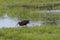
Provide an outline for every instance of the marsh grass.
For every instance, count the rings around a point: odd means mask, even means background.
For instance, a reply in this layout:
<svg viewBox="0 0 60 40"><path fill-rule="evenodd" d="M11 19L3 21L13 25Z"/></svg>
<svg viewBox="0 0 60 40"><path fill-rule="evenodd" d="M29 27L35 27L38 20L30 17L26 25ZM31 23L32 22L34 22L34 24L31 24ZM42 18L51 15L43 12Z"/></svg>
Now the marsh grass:
<svg viewBox="0 0 60 40"><path fill-rule="evenodd" d="M0 29L0 40L59 40L60 38L60 33L59 29L60 31L60 26L52 25L45 25L38 27L39 26L32 27L28 27L16 28L4 28Z"/></svg>
<svg viewBox="0 0 60 40"><path fill-rule="evenodd" d="M33 11L35 10L30 10L23 8L12 8L14 9L10 8L6 8L8 9L1 10L0 13L1 16L6 13L7 13L8 16L12 18L16 18L15 17L19 19L20 20L25 19L34 20L38 21L36 20L43 20L41 21L47 20L48 17L49 19L55 21L53 20L58 20L60 15L57 13L40 13Z"/></svg>
<svg viewBox="0 0 60 40"><path fill-rule="evenodd" d="M23 19L36 20L45 20L47 15L45 14L47 13L35 13L34 10L40 10L40 8L36 9L35 6L38 6L39 8L40 4L50 3L50 4L58 2L59 4L60 1L58 0L52 0L54 1L50 0L8 0L10 1L6 0L0 0L0 16L1 16L5 13L7 13L9 17L10 16L12 18L16 17L20 20L21 19L22 20ZM9 6L10 5L19 5L17 6L23 5L27 5L28 3L28 7L21 7ZM58 7L53 7L53 9L60 9L60 6L56 6ZM48 7L44 8L44 7L41 8L46 9L50 7ZM31 12L32 10L33 12L34 13ZM55 17L54 17L55 19L57 18ZM53 17L52 15L51 18ZM7 6L9 7L6 7ZM35 7L32 7L33 6ZM55 15L55 14L54 13L54 15Z"/></svg>
<svg viewBox="0 0 60 40"><path fill-rule="evenodd" d="M50 0L8 0L10 1L6 0L0 0L0 4L2 5L9 4L20 4L31 3L44 3L48 2L46 3L51 2L59 2L60 0L52 0L54 1Z"/></svg>

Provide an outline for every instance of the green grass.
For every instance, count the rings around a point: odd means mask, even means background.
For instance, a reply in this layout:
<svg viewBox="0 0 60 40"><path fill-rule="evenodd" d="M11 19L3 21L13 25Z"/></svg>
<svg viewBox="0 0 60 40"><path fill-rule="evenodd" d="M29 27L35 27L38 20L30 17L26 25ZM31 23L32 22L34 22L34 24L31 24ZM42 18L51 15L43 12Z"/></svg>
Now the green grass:
<svg viewBox="0 0 60 40"><path fill-rule="evenodd" d="M43 21L44 20L45 22L47 16L49 16L48 18L51 20L52 20L54 21L57 20L58 17L60 16L59 14L57 15L56 14L54 14L50 16L50 14L49 15L46 15L46 13L38 13L38 12L35 12L35 10L39 10L40 11L40 8L38 8L36 9L35 6L38 6L39 7L40 6L40 3L46 4L45 3L49 3L46 5L51 4L56 2L58 2L59 4L60 0L0 0L0 16L2 16L4 13L7 13L9 17L13 18L15 17L18 18L19 20L23 20L23 19L29 19L29 20L39 20L39 21L42 20ZM28 7L18 7L19 5L27 5ZM52 9L60 9L60 6L54 7ZM44 8L43 6L42 9L44 9L47 10L49 7L46 7ZM17 7L14 6L13 8L11 5L18 5ZM5 6L8 6L8 7L5 7ZM10 5L9 7L8 5ZM53 16L53 15L55 15ZM27 4L28 4L28 5ZM33 7L34 6L34 7ZM59 15L59 16L58 15ZM59 19L60 19L60 18Z"/></svg>
<svg viewBox="0 0 60 40"><path fill-rule="evenodd" d="M1 28L0 31L0 40L60 40L60 26L52 25L53 26L49 25L44 25L40 27L38 26L33 27L29 27L17 28Z"/></svg>
<svg viewBox="0 0 60 40"><path fill-rule="evenodd" d="M9 4L22 4L33 3L44 3L55 2L60 2L60 0L0 0L0 4L2 5Z"/></svg>
<svg viewBox="0 0 60 40"><path fill-rule="evenodd" d="M36 13L33 11L38 10L40 11L41 8L38 8L36 10L35 6L39 6L38 7L40 6L40 3L44 3L42 4L49 3L46 5L56 3L56 2L59 3L60 1L60 0L0 0L0 16L1 16L5 13L6 13L11 17L13 18L16 17L19 19L23 19L36 20L45 20L47 15L45 14L47 13ZM28 7L12 7L8 6L10 7L6 7L4 6L11 5L19 5L17 6L22 5L27 5L28 3ZM60 6L56 6L58 7L54 7L51 9L60 9ZM48 8L49 7L44 7L46 8L42 7L42 9L43 9L47 10ZM34 7L33 8L33 6L34 6ZM32 14L32 12L33 12L33 13Z"/></svg>
<svg viewBox="0 0 60 40"><path fill-rule="evenodd" d="M47 16L50 16L48 17L52 19L54 18L52 17L57 18L59 14L57 13L53 14L55 13L48 14L44 13L38 13L34 11L36 10L29 10L25 8L21 8L23 7L19 8L11 8L3 9L5 10L0 9L0 14L1 16L6 13L7 13L9 17L14 18L15 17L22 20L23 19L36 20L45 20ZM53 15L54 15L54 16L53 17Z"/></svg>
<svg viewBox="0 0 60 40"><path fill-rule="evenodd" d="M60 3L60 0L0 0L0 6L3 6L2 7L3 8L8 5L27 5L27 3L29 7L31 4L31 6L35 5L33 6L40 6L45 4L46 3L48 4L46 5L56 3ZM53 6L53 9L60 9L60 5L59 8L57 7L54 8ZM43 9L45 8L43 7L42 7ZM45 9L47 8L46 6ZM44 4L41 4L42 3ZM31 7L30 6L30 8L31 8ZM34 8L35 7L33 7L33 8ZM38 9L39 9L39 8L38 7ZM0 8L1 8L1 7L0 7Z"/></svg>

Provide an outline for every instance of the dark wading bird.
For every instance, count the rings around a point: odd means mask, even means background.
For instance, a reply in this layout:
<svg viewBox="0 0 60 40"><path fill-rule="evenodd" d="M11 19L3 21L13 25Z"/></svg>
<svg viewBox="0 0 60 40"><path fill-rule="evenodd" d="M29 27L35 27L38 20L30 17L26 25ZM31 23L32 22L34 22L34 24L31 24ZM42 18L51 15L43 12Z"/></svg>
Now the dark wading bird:
<svg viewBox="0 0 60 40"><path fill-rule="evenodd" d="M19 26L23 26L28 24L29 22L29 20L23 20L20 22L18 22Z"/></svg>

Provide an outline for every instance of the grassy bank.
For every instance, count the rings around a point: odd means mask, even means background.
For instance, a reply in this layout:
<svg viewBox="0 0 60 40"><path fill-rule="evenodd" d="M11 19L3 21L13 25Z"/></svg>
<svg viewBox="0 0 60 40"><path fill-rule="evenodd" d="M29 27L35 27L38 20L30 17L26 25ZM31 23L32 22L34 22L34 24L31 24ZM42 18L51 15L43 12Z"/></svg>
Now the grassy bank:
<svg viewBox="0 0 60 40"><path fill-rule="evenodd" d="M39 26L32 27L28 28L30 27L18 28L4 28L0 29L0 40L60 40L60 33L59 29L60 31L60 26L52 25L54 26L48 25L43 25L45 26L37 27Z"/></svg>

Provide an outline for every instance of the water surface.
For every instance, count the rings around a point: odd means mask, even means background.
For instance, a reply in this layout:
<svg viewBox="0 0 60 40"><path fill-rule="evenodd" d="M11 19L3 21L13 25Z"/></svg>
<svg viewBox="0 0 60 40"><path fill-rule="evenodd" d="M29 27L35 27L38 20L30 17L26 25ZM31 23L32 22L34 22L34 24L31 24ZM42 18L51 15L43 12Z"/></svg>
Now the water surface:
<svg viewBox="0 0 60 40"><path fill-rule="evenodd" d="M16 19L18 18L12 18L14 19L10 18L7 14L4 14L2 18L0 18L0 28L11 28L16 27L20 27L19 25L15 25L21 20ZM30 21L29 24L27 24L28 27L35 26L40 26L42 23L42 21Z"/></svg>

